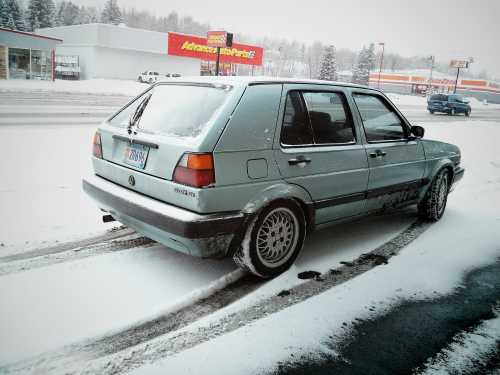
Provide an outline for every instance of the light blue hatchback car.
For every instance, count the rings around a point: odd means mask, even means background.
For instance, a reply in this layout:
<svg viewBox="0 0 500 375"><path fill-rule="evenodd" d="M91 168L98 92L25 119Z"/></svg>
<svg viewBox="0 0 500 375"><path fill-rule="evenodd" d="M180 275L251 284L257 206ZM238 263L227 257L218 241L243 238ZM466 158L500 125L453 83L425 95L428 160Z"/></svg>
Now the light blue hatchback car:
<svg viewBox="0 0 500 375"><path fill-rule="evenodd" d="M323 81L252 77L197 77L173 79L153 85L102 124L94 135L92 160L95 174L83 180L83 189L113 218L174 250L201 257L233 257L238 265L261 277L274 277L289 268L302 248L306 234L321 226L390 208L417 205L420 216L428 220L439 220L445 210L448 194L463 175L458 146L424 139L424 128L412 126L383 93L365 87Z"/></svg>

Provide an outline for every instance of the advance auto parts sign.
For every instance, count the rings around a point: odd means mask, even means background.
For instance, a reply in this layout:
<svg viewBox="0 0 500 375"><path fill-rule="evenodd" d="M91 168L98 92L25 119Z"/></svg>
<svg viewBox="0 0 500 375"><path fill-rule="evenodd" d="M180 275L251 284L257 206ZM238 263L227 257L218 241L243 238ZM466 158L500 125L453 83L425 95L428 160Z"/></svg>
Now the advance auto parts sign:
<svg viewBox="0 0 500 375"><path fill-rule="evenodd" d="M208 61L215 61L217 49L214 47L208 47L206 38L196 36L180 34L168 32L168 54L171 55L195 58ZM234 42L232 47L221 48L220 53L220 62L225 63L234 63L252 65L262 65L263 51L261 47L235 43Z"/></svg>

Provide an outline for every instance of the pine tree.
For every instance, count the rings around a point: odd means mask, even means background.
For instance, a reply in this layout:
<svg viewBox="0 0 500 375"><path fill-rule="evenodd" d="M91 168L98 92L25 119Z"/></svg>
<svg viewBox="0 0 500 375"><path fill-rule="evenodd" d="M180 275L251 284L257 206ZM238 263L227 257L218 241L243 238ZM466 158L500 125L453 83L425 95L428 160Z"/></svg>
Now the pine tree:
<svg viewBox="0 0 500 375"><path fill-rule="evenodd" d="M337 69L336 64L335 47L332 45L325 47L324 52L322 58L321 66L319 75L319 79L324 80L333 81L337 81Z"/></svg>
<svg viewBox="0 0 500 375"><path fill-rule="evenodd" d="M368 49L364 46L358 55L357 62L353 70L352 82L358 84L368 86L369 84L369 74L371 69L373 69L375 61L374 46L372 43Z"/></svg>
<svg viewBox="0 0 500 375"><path fill-rule="evenodd" d="M57 10L56 23L57 26L65 26L78 24L80 9L79 7L71 2L62 1L59 5Z"/></svg>
<svg viewBox="0 0 500 375"><path fill-rule="evenodd" d="M18 30L24 31L25 29L25 24L22 10L17 1L18 0L5 0L7 7L10 12L12 19L14 23L14 28Z"/></svg>
<svg viewBox="0 0 500 375"><path fill-rule="evenodd" d="M101 15L101 22L109 24L119 25L117 24L123 23L123 20L121 12L117 3L117 0L107 0L107 1Z"/></svg>
<svg viewBox="0 0 500 375"><path fill-rule="evenodd" d="M41 7L40 16L40 28L51 27L55 26L55 10L56 12L55 5L53 1L54 0L40 0Z"/></svg>
<svg viewBox="0 0 500 375"><path fill-rule="evenodd" d="M8 8L5 0L0 0L0 26L2 27L6 27L8 21L9 15L9 10Z"/></svg>
<svg viewBox="0 0 500 375"><path fill-rule="evenodd" d="M39 28L53 27L55 24L55 6L53 0L31 0L28 7L27 24L29 31L34 31Z"/></svg>
<svg viewBox="0 0 500 375"><path fill-rule="evenodd" d="M64 25L64 13L66 6L66 1L61 1L57 7L56 13L56 17L55 22L56 26L60 26Z"/></svg>
<svg viewBox="0 0 500 375"><path fill-rule="evenodd" d="M369 66L369 70L373 70L375 68L376 58L375 51L375 47L374 43L371 43L366 51L367 57L367 62Z"/></svg>
<svg viewBox="0 0 500 375"><path fill-rule="evenodd" d="M179 19L178 14L174 11L168 14L166 21L167 25L167 30L170 31L178 31L179 29Z"/></svg>
<svg viewBox="0 0 500 375"><path fill-rule="evenodd" d="M95 23L99 22L99 16L97 11L95 7L89 7L81 6L79 9L77 18L75 21L76 24L86 24Z"/></svg>

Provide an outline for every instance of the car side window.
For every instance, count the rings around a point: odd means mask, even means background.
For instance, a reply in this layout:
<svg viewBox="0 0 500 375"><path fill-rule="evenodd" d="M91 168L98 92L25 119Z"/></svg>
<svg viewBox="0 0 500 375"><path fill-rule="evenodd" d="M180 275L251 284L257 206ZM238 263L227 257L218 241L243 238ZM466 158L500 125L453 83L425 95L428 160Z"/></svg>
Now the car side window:
<svg viewBox="0 0 500 375"><path fill-rule="evenodd" d="M335 92L303 92L303 97L307 107L314 136L315 143L320 144L350 143L355 141L352 119L346 110L346 103L343 95Z"/></svg>
<svg viewBox="0 0 500 375"><path fill-rule="evenodd" d="M285 145L307 145L313 143L313 136L304 102L303 101L300 92L296 91L292 91L288 93L285 104L285 108L281 136L281 143Z"/></svg>
<svg viewBox="0 0 500 375"><path fill-rule="evenodd" d="M368 94L359 94L355 93L353 97L362 119L365 134L368 142L380 142L404 139L406 135L403 123L401 119L396 113L381 97Z"/></svg>

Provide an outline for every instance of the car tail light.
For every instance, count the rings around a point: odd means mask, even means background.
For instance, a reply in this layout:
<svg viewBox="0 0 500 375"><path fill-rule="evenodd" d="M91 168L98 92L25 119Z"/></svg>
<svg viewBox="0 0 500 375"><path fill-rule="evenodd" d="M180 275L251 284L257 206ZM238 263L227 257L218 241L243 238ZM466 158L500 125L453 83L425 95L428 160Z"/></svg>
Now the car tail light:
<svg viewBox="0 0 500 375"><path fill-rule="evenodd" d="M93 156L97 158L101 158L102 160L102 149L101 136L99 132L97 132L94 134L93 141Z"/></svg>
<svg viewBox="0 0 500 375"><path fill-rule="evenodd" d="M215 175L213 157L211 153L185 153L176 166L173 177L174 182L199 188L208 186L215 183Z"/></svg>

